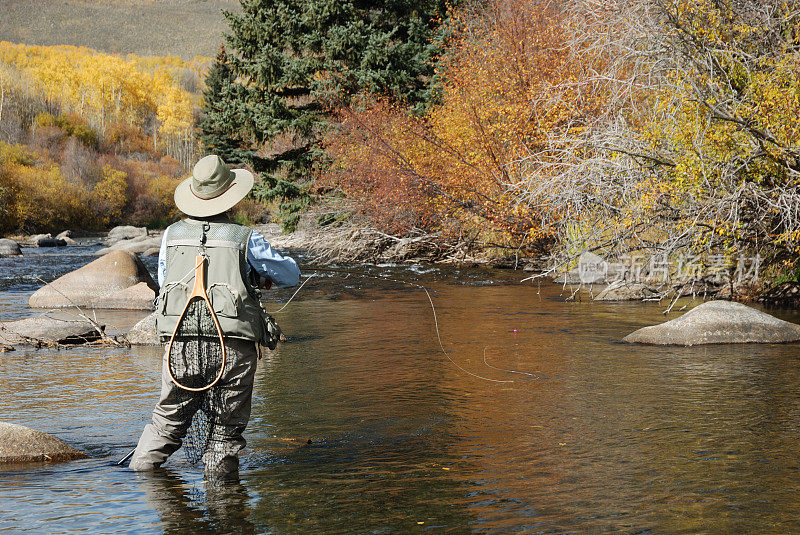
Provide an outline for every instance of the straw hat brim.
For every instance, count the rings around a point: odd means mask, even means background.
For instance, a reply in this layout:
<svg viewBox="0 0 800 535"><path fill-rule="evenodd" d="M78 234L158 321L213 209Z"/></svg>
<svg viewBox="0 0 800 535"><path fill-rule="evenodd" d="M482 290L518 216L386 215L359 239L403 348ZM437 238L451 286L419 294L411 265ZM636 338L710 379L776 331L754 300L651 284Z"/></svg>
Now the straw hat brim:
<svg viewBox="0 0 800 535"><path fill-rule="evenodd" d="M176 187L174 195L175 204L180 211L190 216L199 217L208 217L222 213L231 208L244 198L252 189L254 182L254 175L245 169L231 169L235 176L233 183L225 192L214 198L205 200L198 197L191 191L192 176L183 181Z"/></svg>

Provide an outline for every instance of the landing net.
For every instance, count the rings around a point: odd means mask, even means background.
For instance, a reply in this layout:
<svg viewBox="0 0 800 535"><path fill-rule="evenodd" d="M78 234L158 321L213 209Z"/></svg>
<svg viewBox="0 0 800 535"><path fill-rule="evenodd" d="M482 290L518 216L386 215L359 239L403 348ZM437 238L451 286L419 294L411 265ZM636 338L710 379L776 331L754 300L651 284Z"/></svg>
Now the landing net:
<svg viewBox="0 0 800 535"><path fill-rule="evenodd" d="M169 357L169 365L173 376L179 384L192 388L202 388L214 382L219 373L223 360L223 347L210 311L205 301L194 297L187 307L186 312L181 322L177 327ZM191 420L183 444L183 449L188 461L193 465L202 459L207 467L215 465L214 455L223 456L219 447L212 447L215 441L216 429L225 409L225 390L219 382L210 388L200 391L190 391L175 385L174 392L178 420L185 422Z"/></svg>

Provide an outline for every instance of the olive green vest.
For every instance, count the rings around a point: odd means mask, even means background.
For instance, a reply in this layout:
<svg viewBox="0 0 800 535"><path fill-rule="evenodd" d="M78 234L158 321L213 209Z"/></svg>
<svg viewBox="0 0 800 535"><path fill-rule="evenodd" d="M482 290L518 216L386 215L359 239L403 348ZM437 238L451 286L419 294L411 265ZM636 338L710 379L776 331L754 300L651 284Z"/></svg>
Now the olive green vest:
<svg viewBox="0 0 800 535"><path fill-rule="evenodd" d="M222 217L206 221L190 219L177 222L166 229L166 272L159 296L156 321L158 333L163 342L171 337L193 287L196 256L201 252L207 257L206 273L207 271L206 290L225 337L259 341L265 337L264 313L257 299L256 294L247 277L247 250L251 229L231 222Z"/></svg>

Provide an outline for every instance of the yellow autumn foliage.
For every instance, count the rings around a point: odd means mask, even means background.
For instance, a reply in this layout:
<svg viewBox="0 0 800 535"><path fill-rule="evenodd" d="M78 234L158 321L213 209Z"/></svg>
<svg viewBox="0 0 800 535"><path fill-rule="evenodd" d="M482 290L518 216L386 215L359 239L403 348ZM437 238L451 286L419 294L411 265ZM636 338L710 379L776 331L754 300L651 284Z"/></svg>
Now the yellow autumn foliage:
<svg viewBox="0 0 800 535"><path fill-rule="evenodd" d="M120 56L100 53L84 47L62 46L30 46L0 41L0 74L5 90L16 90L26 94L37 94L58 105L63 112L74 113L86 119L90 125L102 134L112 121L145 128L152 118L156 119L156 129L150 133L154 139L166 143L171 139L184 139L191 136L194 122L194 109L199 103L200 96L189 92L180 84L181 76L190 75L199 80L207 63L202 57L188 64L177 57L159 57L141 58L134 55Z"/></svg>

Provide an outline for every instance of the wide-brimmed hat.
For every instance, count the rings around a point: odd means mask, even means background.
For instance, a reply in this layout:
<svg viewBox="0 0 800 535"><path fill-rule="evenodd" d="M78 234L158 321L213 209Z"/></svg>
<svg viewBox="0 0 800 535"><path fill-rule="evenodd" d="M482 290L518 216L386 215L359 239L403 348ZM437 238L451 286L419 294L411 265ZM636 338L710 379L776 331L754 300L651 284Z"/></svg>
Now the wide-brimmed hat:
<svg viewBox="0 0 800 535"><path fill-rule="evenodd" d="M252 188L254 183L254 175L245 169L230 169L220 157L215 155L208 155L199 160L195 166L191 177L181 182L175 189L174 197L176 205L180 211L190 216L199 217L207 217L222 213L231 208L244 198Z"/></svg>

